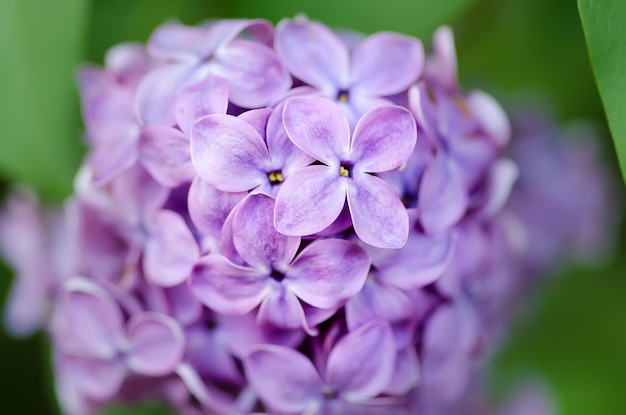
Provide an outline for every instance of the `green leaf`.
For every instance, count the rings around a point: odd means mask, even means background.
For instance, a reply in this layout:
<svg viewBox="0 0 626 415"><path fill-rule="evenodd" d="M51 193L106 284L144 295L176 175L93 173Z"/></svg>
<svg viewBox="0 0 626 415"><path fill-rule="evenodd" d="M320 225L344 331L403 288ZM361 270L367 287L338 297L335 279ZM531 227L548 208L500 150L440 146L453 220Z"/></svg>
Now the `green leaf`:
<svg viewBox="0 0 626 415"><path fill-rule="evenodd" d="M59 199L69 194L74 174L81 154L79 114L74 76L81 54L85 18L88 8L89 0L28 1L18 0L1 0L0 5L0 89L0 124L2 128L2 138L0 142L0 173L12 179L24 182L34 187L47 198Z"/></svg>
<svg viewBox="0 0 626 415"><path fill-rule="evenodd" d="M613 137L625 181L626 179L626 2L622 0L578 0L579 10L596 79L605 110L610 129Z"/></svg>
<svg viewBox="0 0 626 415"><path fill-rule="evenodd" d="M152 404L146 403L147 404L131 405L117 405L109 407L103 411L102 415L172 415L172 412L168 409L162 406L156 404Z"/></svg>

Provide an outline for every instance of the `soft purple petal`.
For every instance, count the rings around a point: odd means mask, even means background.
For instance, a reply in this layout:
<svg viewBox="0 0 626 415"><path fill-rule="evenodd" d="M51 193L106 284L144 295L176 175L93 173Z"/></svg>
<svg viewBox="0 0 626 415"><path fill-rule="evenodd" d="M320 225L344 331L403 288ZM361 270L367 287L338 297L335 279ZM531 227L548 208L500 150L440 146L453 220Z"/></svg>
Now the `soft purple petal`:
<svg viewBox="0 0 626 415"><path fill-rule="evenodd" d="M426 169L419 189L418 208L420 212L421 222L425 230L430 233L437 233L448 229L460 220L468 207L469 199L467 191L464 185L460 170L454 161L440 151L437 154L432 162Z"/></svg>
<svg viewBox="0 0 626 415"><path fill-rule="evenodd" d="M146 279L154 284L167 287L177 285L188 279L192 269L199 257L199 248L191 232L181 216L172 211L162 210L155 215L154 226L146 243L143 262Z"/></svg>
<svg viewBox="0 0 626 415"><path fill-rule="evenodd" d="M314 160L312 157L295 146L288 136L282 121L282 117L284 104L279 104L272 113L267 121L267 132L266 139L267 145L270 155L272 166L281 167L283 175L287 178L292 172L311 164Z"/></svg>
<svg viewBox="0 0 626 415"><path fill-rule="evenodd" d="M397 106L387 106L375 109L365 114L359 121L356 126L351 145L350 158L354 163L354 168L366 172L378 172L389 171L402 165L410 156L415 146L417 137L417 128L414 118L408 110Z"/></svg>
<svg viewBox="0 0 626 415"><path fill-rule="evenodd" d="M406 394L420 382L420 368L418 358L414 348L412 347L398 352L393 376L390 383L384 392L388 394L400 396Z"/></svg>
<svg viewBox="0 0 626 415"><path fill-rule="evenodd" d="M404 345L413 334L415 327L413 323L417 318L417 312L410 298L402 291L394 287L381 284L372 279L367 281L360 292L346 304L346 321L349 329L353 330L362 325L372 320L383 319L389 322L392 326L397 343L403 342L398 345Z"/></svg>
<svg viewBox="0 0 626 415"><path fill-rule="evenodd" d="M148 376L163 376L173 372L176 366L182 359L185 347L184 336L182 329L172 318L158 313L141 313L131 317L127 326L129 345L127 363L129 368L138 373Z"/></svg>
<svg viewBox="0 0 626 415"><path fill-rule="evenodd" d="M259 325L264 326L268 324L274 327L282 329L289 329L308 328L302 305L294 294L287 289L281 288L275 289L263 300L258 312L257 319Z"/></svg>
<svg viewBox="0 0 626 415"><path fill-rule="evenodd" d="M328 94L333 94L339 89L348 87L349 56L347 47L334 33L325 26L319 23L297 18L296 20L285 19L278 23L276 30L275 49L290 72L296 77Z"/></svg>
<svg viewBox="0 0 626 415"><path fill-rule="evenodd" d="M381 393L388 385L392 377L396 358L396 349L391 328L388 323L382 320L376 320L365 324L352 331L339 341L329 355L326 372L326 380L329 385L347 399L356 401L369 399Z"/></svg>
<svg viewBox="0 0 626 415"><path fill-rule="evenodd" d="M122 363L114 360L103 360L86 357L69 356L62 362L62 366L63 375L69 377L69 381L86 396L92 399L102 401L106 401L112 398L120 389L126 375L126 370Z"/></svg>
<svg viewBox="0 0 626 415"><path fill-rule="evenodd" d="M356 295L362 288L370 268L371 263L368 255L361 247L349 241L332 239L314 241L299 254L286 274L286 278L283 283L301 299L312 306L326 309L335 307Z"/></svg>
<svg viewBox="0 0 626 415"><path fill-rule="evenodd" d="M233 242L240 256L251 266L270 272L274 268L284 270L294 257L300 244L300 237L287 236L276 231L273 222L273 215L275 202L272 197L262 194L251 194L242 202L233 218L232 226L233 232Z"/></svg>
<svg viewBox="0 0 626 415"><path fill-rule="evenodd" d="M251 386L265 404L279 411L290 413L301 413L316 407L321 399L322 380L311 362L303 355L292 349L278 346L264 345L258 347L243 360L246 374Z"/></svg>
<svg viewBox="0 0 626 415"><path fill-rule="evenodd" d="M323 230L334 222L341 212L345 203L347 183L334 171L330 167L314 165L304 168L292 174L282 185L277 195L274 216L274 223L277 230L283 234L298 236L309 235Z"/></svg>
<svg viewBox="0 0 626 415"><path fill-rule="evenodd" d="M243 120L255 129L261 138L265 140L266 134L266 130L268 119L274 110L271 108L263 108L259 109L255 109L246 111L239 115L237 119Z"/></svg>
<svg viewBox="0 0 626 415"><path fill-rule="evenodd" d="M61 299L59 312L54 321L54 335L61 343L61 348L65 353L103 359L111 359L115 357L118 345L122 338L123 317L119 306L109 294L91 281L79 277L68 281L65 286L65 291Z"/></svg>
<svg viewBox="0 0 626 415"><path fill-rule="evenodd" d="M214 114L225 114L228 105L229 87L228 82L224 79L217 76L210 75L200 82L184 89L178 94L175 105L175 115L176 121L181 130L188 136L191 134L192 125L199 119L207 115Z"/></svg>
<svg viewBox="0 0 626 415"><path fill-rule="evenodd" d="M182 326L188 326L196 322L201 316L203 312L203 306L193 295L190 290L188 284L181 284L179 285L163 289L164 294L166 298L169 310L168 314L175 318Z"/></svg>
<svg viewBox="0 0 626 415"><path fill-rule="evenodd" d="M138 87L135 99L138 113L141 120L145 125L166 125L171 126L176 123L174 107L176 96L181 89L198 82L206 76L208 68L204 67L198 67L184 63L172 63L158 67L147 74L140 83Z"/></svg>
<svg viewBox="0 0 626 415"><path fill-rule="evenodd" d="M519 175L519 170L515 162L507 159L500 159L493 164L488 174L488 188L485 202L480 211L481 215L488 218L493 216L500 212L509 199L509 196Z"/></svg>
<svg viewBox="0 0 626 415"><path fill-rule="evenodd" d="M283 112L283 122L288 135L292 142L306 153L328 165L339 168L339 162L347 159L350 147L350 127L348 121L343 112L336 103L326 98L313 96L291 98L285 104Z"/></svg>
<svg viewBox="0 0 626 415"><path fill-rule="evenodd" d="M354 180L348 191L347 198L355 232L362 241L376 247L398 249L405 245L409 231L409 222L406 210L396 192L383 179L363 173L354 172Z"/></svg>
<svg viewBox="0 0 626 415"><path fill-rule="evenodd" d="M193 164L199 176L221 191L236 192L247 191L267 181L266 173L260 170L260 166L270 157L266 145L256 130L244 121L230 115L209 115L196 122L192 130L191 143L191 155Z"/></svg>
<svg viewBox="0 0 626 415"><path fill-rule="evenodd" d="M190 216L193 223L200 232L210 236L219 241L221 236L222 228L227 217L234 207L238 203L245 197L246 193L242 192L233 193L220 191L213 186L209 184L198 176L193 181L190 187L188 197L188 207Z"/></svg>
<svg viewBox="0 0 626 415"><path fill-rule="evenodd" d="M230 87L230 94L229 98L232 103L243 108L254 108L263 107L290 88L292 84L291 77L274 51L269 47L259 43L255 43L247 40L235 40L217 51L215 59L211 64L211 72L228 80Z"/></svg>
<svg viewBox="0 0 626 415"><path fill-rule="evenodd" d="M504 110L494 98L487 94L481 91L473 91L466 97L466 102L474 117L476 117L479 123L488 135L498 146L502 147L506 145L510 139L511 135L511 126Z"/></svg>
<svg viewBox="0 0 626 415"><path fill-rule="evenodd" d="M381 32L367 37L356 49L352 57L351 74L351 80L354 85L353 89L371 96L389 96L406 90L421 74L424 62L424 50L420 41L410 37L388 32Z"/></svg>
<svg viewBox="0 0 626 415"><path fill-rule="evenodd" d="M137 138L139 133L138 129L133 136L121 137L104 142L94 146L88 156L88 162L92 168L93 176L92 180L94 185L99 186L108 183L117 176L133 167L137 163L138 157L138 143Z"/></svg>
<svg viewBox="0 0 626 415"><path fill-rule="evenodd" d="M455 233L448 232L436 235L428 235L414 231L410 235L406 245L385 261L377 265L380 271L380 278L388 284L407 290L425 286L433 282L443 274L452 259L457 237Z"/></svg>
<svg viewBox="0 0 626 415"><path fill-rule="evenodd" d="M243 315L253 310L268 295L270 288L267 276L263 275L252 269L233 264L221 255L208 255L200 259L195 267L189 282L191 290L198 299L208 307L220 313L226 314Z"/></svg>
<svg viewBox="0 0 626 415"><path fill-rule="evenodd" d="M153 126L144 128L141 133L139 140L139 159L149 173L162 185L172 188L191 181L195 176L195 170L191 162L189 139L185 135L175 128L163 126Z"/></svg>
<svg viewBox="0 0 626 415"><path fill-rule="evenodd" d="M114 46L108 50L105 56L105 67L113 73L122 85L134 89L143 76L147 73L150 67L150 61L146 49L143 44L136 42L128 42Z"/></svg>
<svg viewBox="0 0 626 415"><path fill-rule="evenodd" d="M159 27L152 33L148 41L147 46L148 53L153 57L164 60L189 61L194 62L198 61L211 55L218 45L211 33L210 28L204 27L192 27L173 23L175 24L166 24Z"/></svg>
<svg viewBox="0 0 626 415"><path fill-rule="evenodd" d="M435 31L433 38L433 42L434 56L430 57L426 63L425 76L428 79L436 82L446 90L453 91L458 88L457 71L457 62L455 46L452 30L449 26L442 26Z"/></svg>

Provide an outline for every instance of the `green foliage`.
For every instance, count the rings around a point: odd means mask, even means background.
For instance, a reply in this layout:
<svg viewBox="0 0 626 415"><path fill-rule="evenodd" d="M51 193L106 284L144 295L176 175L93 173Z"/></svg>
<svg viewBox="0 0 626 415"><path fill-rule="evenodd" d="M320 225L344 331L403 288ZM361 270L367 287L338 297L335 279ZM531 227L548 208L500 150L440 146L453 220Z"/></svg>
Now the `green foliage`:
<svg viewBox="0 0 626 415"><path fill-rule="evenodd" d="M167 408L153 404L145 404L141 405L128 405L122 406L120 405L112 406L103 411L102 415L172 415L172 412L167 409Z"/></svg>
<svg viewBox="0 0 626 415"><path fill-rule="evenodd" d="M578 0L579 10L596 79L620 162L624 178L626 181L626 3L622 0Z"/></svg>
<svg viewBox="0 0 626 415"><path fill-rule="evenodd" d="M81 153L78 124L79 113L74 83L74 74L81 57L85 18L88 8L88 0L29 1L15 0L2 0L0 4L0 48L2 55L0 62L0 124L3 128L0 143L0 171L15 180L27 183L49 198L59 199L70 193L73 174L77 168Z"/></svg>

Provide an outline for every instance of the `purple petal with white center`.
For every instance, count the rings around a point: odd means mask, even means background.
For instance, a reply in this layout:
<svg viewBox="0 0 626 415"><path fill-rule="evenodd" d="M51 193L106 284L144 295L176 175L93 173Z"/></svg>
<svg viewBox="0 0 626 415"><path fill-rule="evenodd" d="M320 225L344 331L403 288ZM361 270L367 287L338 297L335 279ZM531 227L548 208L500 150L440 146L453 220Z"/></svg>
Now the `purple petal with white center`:
<svg viewBox="0 0 626 415"><path fill-rule="evenodd" d="M151 35L147 43L147 49L149 54L154 58L165 60L170 60L196 62L211 55L218 45L209 27L192 27L179 24L166 24L157 28Z"/></svg>
<svg viewBox="0 0 626 415"><path fill-rule="evenodd" d="M355 232L362 241L376 247L398 249L405 245L409 231L409 222L406 210L394 189L381 179L361 172L353 171L353 180L348 189L347 198Z"/></svg>
<svg viewBox="0 0 626 415"><path fill-rule="evenodd" d="M301 328L308 329L307 322L304 313L303 308L298 299L291 291L283 287L279 287L271 291L263 301L258 311L257 320L258 324L262 327L269 324L274 327L282 329L296 329Z"/></svg>
<svg viewBox="0 0 626 415"><path fill-rule="evenodd" d="M211 73L229 80L230 94L229 98L232 103L243 108L254 108L263 107L290 88L292 84L291 77L274 51L268 46L246 40L235 40L216 52L215 59L211 64Z"/></svg>
<svg viewBox="0 0 626 415"><path fill-rule="evenodd" d="M395 253L392 257L382 263L378 264L380 277L386 284L390 284L405 290L409 290L427 285L435 281L444 273L452 259L457 238L456 233L449 232L436 235L429 235L413 231L410 235L406 245Z"/></svg>
<svg viewBox="0 0 626 415"><path fill-rule="evenodd" d="M54 336L60 343L60 349L70 354L103 359L111 359L115 357L118 345L123 335L123 317L119 306L109 294L91 281L80 278L75 278L68 281L65 286L65 291L60 304L59 314L55 316L54 331Z"/></svg>
<svg viewBox="0 0 626 415"><path fill-rule="evenodd" d="M64 376L68 376L71 383L83 394L92 399L100 401L106 401L112 398L120 389L126 375L126 369L121 362L113 360L103 360L87 357L67 356L63 363L63 368Z"/></svg>
<svg viewBox="0 0 626 415"><path fill-rule="evenodd" d="M370 268L371 262L366 252L359 246L352 242L338 239L327 239L313 242L300 253L287 271L283 283L301 299L314 307L327 309L336 307L356 295L362 288Z"/></svg>
<svg viewBox="0 0 626 415"><path fill-rule="evenodd" d="M405 345L413 334L415 327L413 323L417 317L417 312L410 298L402 291L397 288L379 283L374 278L367 281L360 292L346 304L346 320L348 328L352 330L372 320L383 319L389 322L392 327L396 341L399 347Z"/></svg>
<svg viewBox="0 0 626 415"><path fill-rule="evenodd" d="M285 269L295 255L300 244L300 238L279 233L274 227L273 216L275 202L272 197L262 194L251 194L242 202L233 218L232 226L233 242L238 253L248 264L255 268L270 272L275 268L280 271Z"/></svg>
<svg viewBox="0 0 626 415"><path fill-rule="evenodd" d="M473 91L466 97L466 102L471 112L478 122L488 135L499 147L503 147L509 142L511 135L511 126L505 111L495 99L489 95L481 91Z"/></svg>
<svg viewBox="0 0 626 415"><path fill-rule="evenodd" d="M220 191L197 176L193 181L190 187L188 195L188 207L190 216L193 223L201 233L208 235L217 240L220 239L223 226L227 216L238 203L245 197L246 193L242 192L233 193Z"/></svg>
<svg viewBox="0 0 626 415"><path fill-rule="evenodd" d="M208 68L206 65L197 67L195 65L186 63L169 63L154 69L145 76L138 86L135 99L135 103L139 117L144 125L164 125L171 126L176 123L174 104L179 91L187 86L197 83L208 74Z"/></svg>
<svg viewBox="0 0 626 415"><path fill-rule="evenodd" d="M420 370L418 357L414 348L410 346L410 348L401 350L398 352L393 376L390 383L384 392L387 394L399 396L404 395L420 383Z"/></svg>
<svg viewBox="0 0 626 415"><path fill-rule="evenodd" d="M281 167L283 176L287 177L293 172L311 164L314 160L312 157L295 146L288 136L282 121L282 116L284 107L284 103L280 103L274 110L267 120L266 137L266 142L270 155L272 166Z"/></svg>
<svg viewBox="0 0 626 415"><path fill-rule="evenodd" d="M214 114L225 114L228 106L229 86L226 80L217 76L210 75L203 80L182 90L178 95L175 105L175 117L178 125L185 135L189 136L193 125L197 120L207 115Z"/></svg>
<svg viewBox="0 0 626 415"><path fill-rule="evenodd" d="M347 181L341 178L338 171L333 171L330 167L314 165L295 172L282 184L276 198L274 217L274 223L278 232L288 235L300 236L313 234L323 230L333 223L342 211L346 198Z"/></svg>
<svg viewBox="0 0 626 415"><path fill-rule="evenodd" d="M355 91L363 92L371 96L389 96L406 90L421 74L424 62L424 51L421 42L416 39L394 33L380 32L366 38L356 49L352 57L351 68L351 80Z"/></svg>
<svg viewBox="0 0 626 415"><path fill-rule="evenodd" d="M392 377L396 358L396 349L391 328L388 323L382 320L375 320L361 326L348 334L338 342L329 355L326 372L326 383L347 400L358 401L366 400L379 394L387 387Z"/></svg>
<svg viewBox="0 0 626 415"><path fill-rule="evenodd" d="M182 217L173 211L163 210L155 214L154 225L146 242L143 263L146 279L152 283L160 286L169 287L180 284L188 279L192 269L200 255L198 246L191 232Z"/></svg>
<svg viewBox="0 0 626 415"><path fill-rule="evenodd" d="M256 348L243 360L245 372L251 386L265 404L279 411L290 413L301 413L316 408L321 399L322 380L314 366L305 356L294 350L280 346L264 345Z"/></svg>
<svg viewBox="0 0 626 415"><path fill-rule="evenodd" d="M330 30L325 26L316 22L311 22L305 19L285 19L278 23L276 30L275 47L277 52L289 71L296 77L330 95L335 93L340 89L348 86L349 74L349 56L347 46Z"/></svg>
<svg viewBox="0 0 626 415"><path fill-rule="evenodd" d="M149 173L162 185L171 188L190 182L195 176L195 170L191 162L189 139L185 135L175 128L163 126L149 126L142 130L139 140L139 159Z"/></svg>
<svg viewBox="0 0 626 415"><path fill-rule="evenodd" d="M208 255L201 258L194 268L189 282L191 290L198 299L208 307L222 314L244 315L253 310L267 295L271 288L267 276L247 267L237 266L221 255Z"/></svg>
<svg viewBox="0 0 626 415"><path fill-rule="evenodd" d="M374 109L364 115L357 123L352 140L350 152L350 158L354 163L354 168L364 172L382 172L391 170L400 166L409 158L415 146L417 137L417 128L414 118L408 110L397 106L387 106Z"/></svg>
<svg viewBox="0 0 626 415"><path fill-rule="evenodd" d="M176 321L169 317L158 313L141 313L131 317L127 326L129 347L128 351L127 364L130 369L140 374L148 376L163 376L173 372L175 368L182 358L185 350L185 340L183 331Z"/></svg>
<svg viewBox="0 0 626 415"><path fill-rule="evenodd" d="M283 112L283 122L288 135L293 143L309 155L330 166L339 168L339 162L348 158L350 147L350 127L348 121L343 112L337 104L327 98L312 96L290 98L285 104Z"/></svg>
<svg viewBox="0 0 626 415"><path fill-rule="evenodd" d="M418 204L422 225L428 233L436 233L441 232L449 228L459 221L466 212L469 202L469 197L462 178L460 170L453 160L440 151L426 169L420 186Z"/></svg>
<svg viewBox="0 0 626 415"><path fill-rule="evenodd" d="M219 190L231 192L237 192L248 191L267 181L266 173L259 169L263 163L270 157L265 143L256 130L243 120L227 115L208 115L194 124L191 137L191 156L193 164L199 176Z"/></svg>

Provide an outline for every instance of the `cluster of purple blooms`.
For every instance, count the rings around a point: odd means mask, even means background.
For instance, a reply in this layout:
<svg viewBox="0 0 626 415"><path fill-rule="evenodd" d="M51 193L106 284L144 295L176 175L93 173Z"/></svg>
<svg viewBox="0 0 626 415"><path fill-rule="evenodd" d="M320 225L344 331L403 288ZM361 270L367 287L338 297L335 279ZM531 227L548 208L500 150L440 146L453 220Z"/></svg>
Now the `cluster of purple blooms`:
<svg viewBox="0 0 626 415"><path fill-rule="evenodd" d="M432 54L426 57L420 40L393 33L377 33L367 37L340 35L320 24L301 17L281 21L276 28L264 20L220 20L196 28L167 23L152 34L146 46L124 43L107 53L105 68L85 67L79 75L89 152L76 178L75 193L62 212L42 212L29 191L16 190L1 218L0 247L18 275L7 310L8 327L18 335L45 327L52 339L57 393L66 414L86 415L114 402L164 401L181 414L411 414L496 413L475 391L482 364L506 332L512 307L531 274L543 271L554 258L540 257L548 243L557 251L570 236L546 231L540 221L561 220L568 233L575 232L578 216L562 217L551 196L568 185L558 202L571 203L573 175L583 163L589 168L579 175L591 183L604 180L594 157L583 157L552 170L550 163L565 150L521 150L504 157L512 130L504 112L494 99L479 90L465 94L457 83L455 48L449 27L435 32ZM605 195L600 192L597 204L588 207L587 222L595 231ZM594 235L582 236L580 244L591 243ZM550 171L536 171L539 161Z"/></svg>

